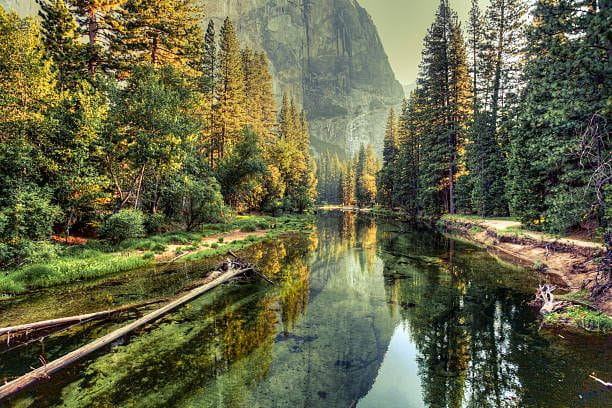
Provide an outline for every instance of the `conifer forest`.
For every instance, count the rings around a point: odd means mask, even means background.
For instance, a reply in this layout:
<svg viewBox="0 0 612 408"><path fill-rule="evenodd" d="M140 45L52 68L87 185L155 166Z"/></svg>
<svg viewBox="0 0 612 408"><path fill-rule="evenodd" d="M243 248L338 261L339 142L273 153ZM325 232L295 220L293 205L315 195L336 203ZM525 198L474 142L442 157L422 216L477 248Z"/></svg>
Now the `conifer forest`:
<svg viewBox="0 0 612 408"><path fill-rule="evenodd" d="M612 403L612 167L610 124L612 120L612 0L0 0L0 407L203 407L518 408L609 407Z"/></svg>

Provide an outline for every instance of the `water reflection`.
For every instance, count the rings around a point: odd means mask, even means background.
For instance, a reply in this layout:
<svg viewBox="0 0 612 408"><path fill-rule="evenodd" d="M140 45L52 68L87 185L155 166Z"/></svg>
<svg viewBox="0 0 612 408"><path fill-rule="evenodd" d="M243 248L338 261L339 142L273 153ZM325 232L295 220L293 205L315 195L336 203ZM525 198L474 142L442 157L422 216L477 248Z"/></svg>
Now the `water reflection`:
<svg viewBox="0 0 612 408"><path fill-rule="evenodd" d="M609 406L610 394L587 377L592 370L610 379L609 350L604 339L573 343L539 334L533 314L524 304L533 285L529 272L507 269L484 252L425 230L398 224L376 222L373 218L347 213L331 213L319 217L316 232L308 237L301 235L252 247L250 257L278 284L274 287L262 282L227 286L200 298L103 355L70 370L11 404L16 406L269 407L524 407Z"/></svg>

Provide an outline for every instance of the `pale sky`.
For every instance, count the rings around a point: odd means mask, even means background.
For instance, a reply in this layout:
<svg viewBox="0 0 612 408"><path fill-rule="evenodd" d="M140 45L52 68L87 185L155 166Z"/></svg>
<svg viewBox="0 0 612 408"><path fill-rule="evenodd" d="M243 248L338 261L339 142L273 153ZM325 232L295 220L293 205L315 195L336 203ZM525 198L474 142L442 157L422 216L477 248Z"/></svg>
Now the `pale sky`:
<svg viewBox="0 0 612 408"><path fill-rule="evenodd" d="M434 18L435 11L439 4L439 0L357 0L361 5L371 14L377 26L380 36L397 78L403 84L409 84L415 82L421 57L423 39ZM450 0L451 7L458 12L463 27L465 28L471 0ZM489 2L486 0L480 0L483 10Z"/></svg>

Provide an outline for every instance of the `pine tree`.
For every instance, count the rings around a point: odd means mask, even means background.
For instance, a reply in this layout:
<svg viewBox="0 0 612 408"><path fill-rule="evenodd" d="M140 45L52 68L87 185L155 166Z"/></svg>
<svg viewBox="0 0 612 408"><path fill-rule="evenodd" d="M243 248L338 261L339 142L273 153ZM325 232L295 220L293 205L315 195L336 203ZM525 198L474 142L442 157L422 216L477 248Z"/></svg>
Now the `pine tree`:
<svg viewBox="0 0 612 408"><path fill-rule="evenodd" d="M608 159L593 152L610 152L606 117L610 114L609 102L612 79L610 64L610 40L601 34L609 30L609 22L612 18L612 10L587 0L539 0L533 13L534 19L528 33L527 65L525 71L526 84L512 124L509 166L508 193L512 214L518 216L527 225L542 225L546 230L559 233L564 232L583 223L605 225L605 202L597 197L605 194L606 183L597 187L593 177Z"/></svg>
<svg viewBox="0 0 612 408"><path fill-rule="evenodd" d="M41 18L41 25L44 43L47 56L53 60L57 74L58 86L62 89L66 89L74 85L76 81L82 78L85 71L85 50L80 40L80 35L78 31L78 26L70 9L64 0L37 0L40 7L39 15Z"/></svg>
<svg viewBox="0 0 612 408"><path fill-rule="evenodd" d="M343 205L348 206L354 206L356 203L356 181L357 177L356 172L356 162L354 158L346 163L343 169L342 178L342 201Z"/></svg>
<svg viewBox="0 0 612 408"><path fill-rule="evenodd" d="M484 18L481 11L478 0L472 0L471 6L469 14L468 35L469 65L470 72L472 79L472 94L474 102L473 109L475 113L478 111L479 100L481 92L482 82L481 74L482 66L482 55L485 49L485 45Z"/></svg>
<svg viewBox="0 0 612 408"><path fill-rule="evenodd" d="M469 119L470 95L466 52L457 16L450 8L446 0L441 0L434 23L429 30L426 38L419 84L423 91L424 107L427 111L428 123L421 138L422 148L422 166L419 176L422 189L421 199L424 210L431 214L441 214L445 209L450 213L455 213L455 183L459 165L459 152L465 136L465 129Z"/></svg>
<svg viewBox="0 0 612 408"><path fill-rule="evenodd" d="M488 44L483 63L487 66L488 79L488 100L486 105L491 113L493 122L497 128L500 120L512 106L513 97L518 91L523 62L521 56L524 45L524 39L523 28L526 22L527 7L524 0L492 0L487 10L486 17L486 37Z"/></svg>
<svg viewBox="0 0 612 408"><path fill-rule="evenodd" d="M218 99L217 117L218 125L218 134L214 136L216 140L215 147L217 157L222 158L231 151L232 147L238 140L246 123L245 112L245 88L243 66L238 39L231 20L227 17L220 31L220 41L218 57L219 64Z"/></svg>
<svg viewBox="0 0 612 408"><path fill-rule="evenodd" d="M202 59L202 72L204 87L203 85L203 90L206 94L214 96L217 88L217 71L218 67L217 52L217 40L214 21L210 20L207 27L204 39Z"/></svg>
<svg viewBox="0 0 612 408"><path fill-rule="evenodd" d="M399 123L400 147L397 160L393 170L395 181L395 186L394 194L396 202L405 209L407 213L414 217L419 213L419 198L421 194L419 188L420 154L420 138L423 131L422 122L420 100L420 91L417 89L411 93L408 100L404 101Z"/></svg>
<svg viewBox="0 0 612 408"><path fill-rule="evenodd" d="M121 18L124 25L123 29L111 45L114 52L115 58L122 61L123 68L129 70L135 63L146 62L156 65L171 64L179 68L186 69L200 59L198 55L201 51L202 31L200 26L203 15L203 10L198 0L127 0L120 10Z"/></svg>
<svg viewBox="0 0 612 408"><path fill-rule="evenodd" d="M356 202L359 207L368 207L374 205L377 195L376 174L378 173L379 169L378 161L371 145L366 147L362 145L357 157L355 173L356 175L355 191L356 197Z"/></svg>
<svg viewBox="0 0 612 408"><path fill-rule="evenodd" d="M396 160L399 152L399 138L398 123L394 109L391 109L388 117L384 139L383 156L383 167L379 175L378 189L379 199L381 204L393 207L396 204L393 196L393 192L396 188L394 181L395 175Z"/></svg>
<svg viewBox="0 0 612 408"><path fill-rule="evenodd" d="M124 2L124 0L67 0L69 5L73 8L82 35L87 36L87 69L90 75L94 75L100 65L104 69L111 68L115 68L115 63L108 57L107 52L108 44L113 44L116 38L116 34L122 30L121 24L118 13L119 8Z"/></svg>

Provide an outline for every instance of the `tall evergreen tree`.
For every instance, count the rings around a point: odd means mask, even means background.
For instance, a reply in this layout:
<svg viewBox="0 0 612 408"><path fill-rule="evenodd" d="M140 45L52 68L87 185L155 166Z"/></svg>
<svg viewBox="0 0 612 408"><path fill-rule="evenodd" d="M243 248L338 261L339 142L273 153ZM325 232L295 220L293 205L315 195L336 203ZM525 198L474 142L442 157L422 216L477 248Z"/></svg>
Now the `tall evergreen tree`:
<svg viewBox="0 0 612 408"><path fill-rule="evenodd" d="M611 9L593 1L581 0L539 0L535 8L533 21L528 33L528 60L525 72L526 85L512 125L509 166L508 191L512 213L528 225L543 225L547 231L563 232L580 225L596 224L605 225L605 200L598 199L598 189L610 184L610 172L598 183L593 183L593 176L603 164L609 166L609 137L606 118L611 114L609 104L612 81L610 61L610 39L602 34L609 31L609 24L612 19ZM593 156L586 151L604 153ZM590 156L600 158L595 160L586 159Z"/></svg>
<svg viewBox="0 0 612 408"><path fill-rule="evenodd" d="M87 69L90 75L94 75L100 65L103 69L110 68L115 68L115 64L108 56L108 45L114 43L117 33L122 30L121 23L118 13L119 8L124 2L124 0L67 0L69 5L73 8L82 35L86 36L87 40Z"/></svg>
<svg viewBox="0 0 612 408"><path fill-rule="evenodd" d="M41 19L41 25L44 43L47 56L53 60L55 68L57 72L57 78L60 89L65 89L73 85L78 80L83 77L85 70L85 50L80 40L80 35L76 21L65 0L36 0L40 6L39 15Z"/></svg>
<svg viewBox="0 0 612 408"><path fill-rule="evenodd" d="M210 20L207 26L204 39L202 58L202 70L204 86L204 90L206 94L214 95L216 91L216 86L218 63L217 56L217 39L214 20Z"/></svg>
<svg viewBox="0 0 612 408"><path fill-rule="evenodd" d="M466 53L460 27L456 13L451 10L446 0L441 0L435 19L427 34L419 82L424 94L424 107L428 112L428 127L421 139L422 147L422 170L420 174L422 190L421 202L425 211L432 214L439 214L445 210L451 213L455 213L455 185L459 164L459 151L464 139L466 125L469 117L470 95Z"/></svg>
<svg viewBox="0 0 612 408"><path fill-rule="evenodd" d="M408 214L415 217L419 212L419 198L421 194L419 189L420 159L421 151L420 138L424 129L422 125L424 119L421 115L421 107L420 102L422 97L418 89L411 93L408 100L404 101L400 117L399 126L400 147L397 160L393 170L395 179L395 189L394 194L396 202L405 209Z"/></svg>
<svg viewBox="0 0 612 408"><path fill-rule="evenodd" d="M220 41L218 57L219 65L219 79L217 117L219 125L218 133L215 137L215 148L217 157L222 158L228 153L239 138L246 123L245 112L245 89L243 65L238 39L231 20L227 17L220 31Z"/></svg>
<svg viewBox="0 0 612 408"><path fill-rule="evenodd" d="M120 10L123 27L111 45L116 59L123 61L123 68L129 70L135 63L148 62L154 65L172 64L183 69L187 68L200 59L198 54L203 50L201 45L203 34L200 26L203 15L203 9L198 0L127 0Z"/></svg>
<svg viewBox="0 0 612 408"><path fill-rule="evenodd" d="M379 175L378 189L379 199L382 205L395 206L393 191L397 188L395 184L395 173L396 161L399 151L399 136L398 121L396 117L395 110L391 109L388 117L384 139L383 156L383 167Z"/></svg>
<svg viewBox="0 0 612 408"><path fill-rule="evenodd" d="M374 205L377 194L376 175L379 170L379 164L371 144L366 147L362 145L358 154L356 163L356 181L355 186L356 202L359 207L368 207Z"/></svg>

